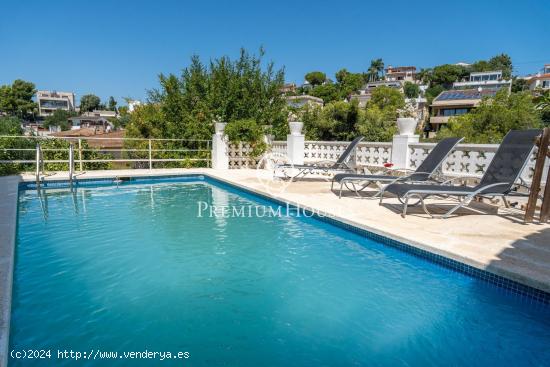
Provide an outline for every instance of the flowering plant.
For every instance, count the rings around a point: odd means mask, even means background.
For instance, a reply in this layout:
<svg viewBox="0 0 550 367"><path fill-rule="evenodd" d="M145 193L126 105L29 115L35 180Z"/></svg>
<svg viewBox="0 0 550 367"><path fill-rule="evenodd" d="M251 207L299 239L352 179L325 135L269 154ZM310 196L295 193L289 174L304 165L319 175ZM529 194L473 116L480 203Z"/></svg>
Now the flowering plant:
<svg viewBox="0 0 550 367"><path fill-rule="evenodd" d="M403 108L397 110L398 116L401 118L416 118L417 112L415 107L412 102L407 102Z"/></svg>

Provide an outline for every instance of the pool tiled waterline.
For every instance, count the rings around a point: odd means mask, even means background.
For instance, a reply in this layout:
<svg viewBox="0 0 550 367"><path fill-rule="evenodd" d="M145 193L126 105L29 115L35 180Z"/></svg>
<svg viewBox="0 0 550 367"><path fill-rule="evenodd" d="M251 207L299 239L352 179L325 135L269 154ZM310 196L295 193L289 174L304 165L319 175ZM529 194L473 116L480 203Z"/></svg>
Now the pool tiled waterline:
<svg viewBox="0 0 550 367"><path fill-rule="evenodd" d="M391 208L391 200L387 200L389 204L383 207L378 206L376 201L347 198L340 200L329 190L330 184L323 181L302 181L287 187L284 192L277 191L280 182L271 182L275 190L266 190L264 180L270 181L270 172L251 169L220 170L206 169L158 169L151 170L89 171L78 177L82 180L93 179L109 179L117 176L124 177L139 177L202 174L273 199L328 213L341 222L412 246L481 270L486 270L491 273L546 292L550 292L550 252L545 244L550 243L550 224L523 224L519 219L522 212L506 213L502 215L462 215L442 221L429 219L424 216L411 215L405 220L401 220ZM47 179L55 181L67 179L66 173L59 173ZM24 180L30 182L34 181L34 175L23 176ZM261 174L265 175L259 180Z"/></svg>
<svg viewBox="0 0 550 367"><path fill-rule="evenodd" d="M550 304L550 293L531 287L484 270L463 263L416 247L398 240L393 239L387 236L381 235L360 227L348 224L334 217L322 215L312 210L304 209L312 217L360 235L385 245L394 247L406 252L454 270L485 281L495 285L527 299ZM198 180L213 180L219 185L243 190L282 206L286 206L290 203L244 188L236 186L230 182L204 174L189 174L187 175L169 175L142 177L126 177L123 181L117 182L112 178L99 178L80 179L73 184L74 188L103 185L107 186L142 183L169 182L180 182ZM68 180L50 180L42 184L43 189L54 188L66 188L71 186ZM29 190L36 189L36 182L23 182L19 184L20 190Z"/></svg>

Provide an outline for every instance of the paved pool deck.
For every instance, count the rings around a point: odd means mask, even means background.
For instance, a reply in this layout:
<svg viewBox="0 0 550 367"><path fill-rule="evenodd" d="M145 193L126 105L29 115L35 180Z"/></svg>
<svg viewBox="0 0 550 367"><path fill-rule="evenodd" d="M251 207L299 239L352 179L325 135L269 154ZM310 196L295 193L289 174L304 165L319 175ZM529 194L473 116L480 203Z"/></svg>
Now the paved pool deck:
<svg viewBox="0 0 550 367"><path fill-rule="evenodd" d="M274 180L270 171L250 169L218 170L206 169L177 169L90 171L78 176L79 179L124 176L149 176L191 174L203 174L258 193L310 210L330 215L343 222L467 264L550 293L550 224L523 223L521 210L503 208L483 203L472 204L476 211L461 210L453 217L446 219L432 219L419 208L413 206L406 218L400 217L401 205L396 198L387 198L381 207L376 199L360 198L349 194L341 199L330 189L330 184L323 177L293 182ZM17 209L17 185L22 180L34 181L34 175L0 177L0 367L6 360L11 299L11 290ZM52 180L68 179L67 173L60 172L45 179ZM456 202L439 200L438 203L447 208ZM437 207L429 206L436 211ZM430 199L428 203L436 203Z"/></svg>

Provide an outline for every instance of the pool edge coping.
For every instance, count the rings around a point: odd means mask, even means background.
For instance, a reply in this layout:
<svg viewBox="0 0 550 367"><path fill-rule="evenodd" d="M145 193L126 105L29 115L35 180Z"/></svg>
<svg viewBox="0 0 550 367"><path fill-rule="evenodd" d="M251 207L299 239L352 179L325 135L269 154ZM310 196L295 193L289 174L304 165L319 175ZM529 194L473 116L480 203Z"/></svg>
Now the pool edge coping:
<svg viewBox="0 0 550 367"><path fill-rule="evenodd" d="M0 367L6 367L8 362L12 298L15 252L16 234L18 215L18 207L19 185L22 181L20 176L8 176L0 178L0 203L0 214L6 215L6 220L0 223L0 328Z"/></svg>

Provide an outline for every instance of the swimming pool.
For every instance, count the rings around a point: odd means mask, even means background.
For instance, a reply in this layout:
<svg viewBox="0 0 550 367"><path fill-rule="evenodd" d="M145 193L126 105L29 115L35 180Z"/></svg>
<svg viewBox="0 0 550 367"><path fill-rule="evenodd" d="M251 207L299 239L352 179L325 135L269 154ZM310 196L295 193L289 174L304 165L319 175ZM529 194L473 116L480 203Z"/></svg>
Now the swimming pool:
<svg viewBox="0 0 550 367"><path fill-rule="evenodd" d="M236 208L265 207L277 210L277 204L208 179L194 178L84 187L71 190L63 188L20 192L17 247L11 319L10 350L35 349L52 351L52 358L40 360L40 365L75 365L83 362L68 358L58 359L57 351L102 352L189 352L189 358L159 360L119 358L85 361L91 365L292 366L343 366L352 365L385 366L467 366L542 366L550 361L550 307L512 294L486 282L449 269L321 221L280 210L283 215L211 215L199 205ZM10 365L29 365L29 360L10 358Z"/></svg>

